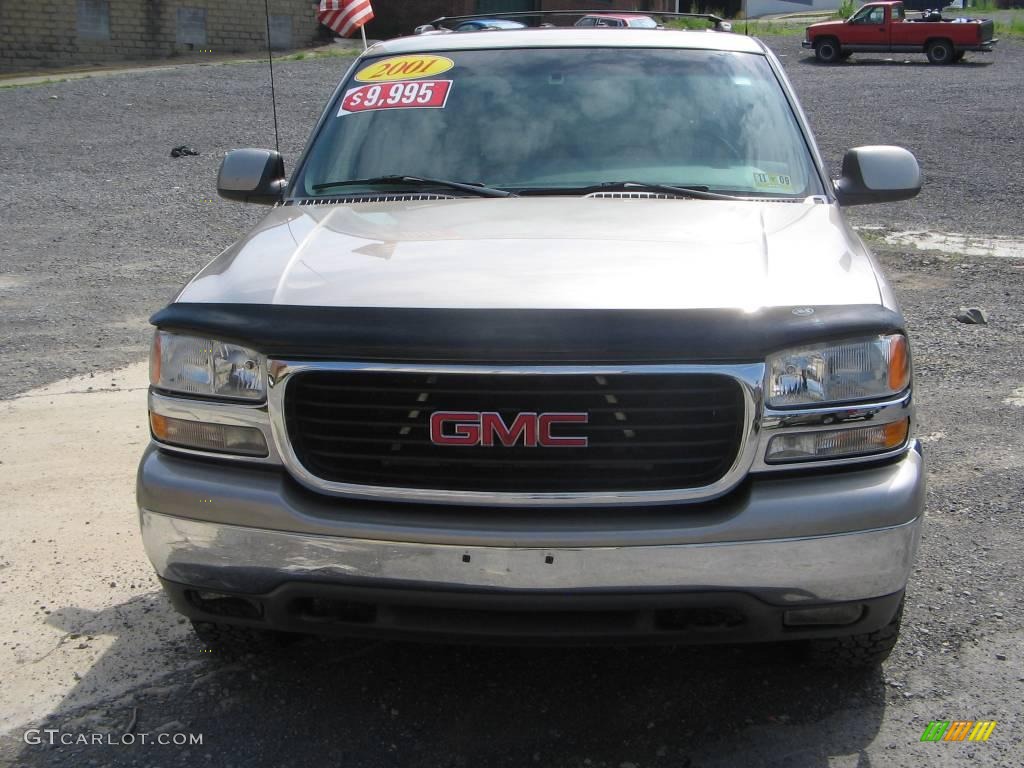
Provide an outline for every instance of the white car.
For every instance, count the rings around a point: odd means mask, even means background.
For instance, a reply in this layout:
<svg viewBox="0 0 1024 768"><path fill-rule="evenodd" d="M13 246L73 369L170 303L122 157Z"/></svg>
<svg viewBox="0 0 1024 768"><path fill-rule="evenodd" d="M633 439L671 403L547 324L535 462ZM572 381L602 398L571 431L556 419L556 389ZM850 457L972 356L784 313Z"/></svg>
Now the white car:
<svg viewBox="0 0 1024 768"><path fill-rule="evenodd" d="M588 28L623 28L656 29L661 27L652 17L641 14L619 13L613 14L600 13L584 16L576 22L574 26Z"/></svg>

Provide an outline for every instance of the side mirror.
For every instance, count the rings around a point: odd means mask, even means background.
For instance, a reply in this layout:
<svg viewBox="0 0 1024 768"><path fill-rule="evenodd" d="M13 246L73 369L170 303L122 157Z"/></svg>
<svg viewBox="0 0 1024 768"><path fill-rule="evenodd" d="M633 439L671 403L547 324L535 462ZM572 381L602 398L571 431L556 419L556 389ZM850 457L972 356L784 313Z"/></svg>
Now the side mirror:
<svg viewBox="0 0 1024 768"><path fill-rule="evenodd" d="M908 150L894 146L866 146L851 149L844 155L841 177L833 183L839 204L843 206L888 202L912 198L921 191L921 172L915 157Z"/></svg>
<svg viewBox="0 0 1024 768"><path fill-rule="evenodd" d="M262 149L237 149L229 152L222 161L217 182L217 192L223 198L248 203L273 204L281 201L286 185L284 163L281 154L275 151Z"/></svg>

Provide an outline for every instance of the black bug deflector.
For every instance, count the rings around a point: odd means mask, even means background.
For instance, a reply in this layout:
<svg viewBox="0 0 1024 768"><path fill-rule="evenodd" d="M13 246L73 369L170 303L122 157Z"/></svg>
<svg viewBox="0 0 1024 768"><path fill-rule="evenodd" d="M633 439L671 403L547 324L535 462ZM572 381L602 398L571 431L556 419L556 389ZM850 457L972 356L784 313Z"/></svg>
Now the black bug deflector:
<svg viewBox="0 0 1024 768"><path fill-rule="evenodd" d="M763 360L767 354L790 346L874 334L904 332L903 315L878 304L810 307L773 307L750 312L732 309L662 310L433 309L357 307L317 307L258 304L172 303L152 316L151 323L163 329L191 333L244 344L272 357L413 362L493 363L570 363L747 362Z"/></svg>

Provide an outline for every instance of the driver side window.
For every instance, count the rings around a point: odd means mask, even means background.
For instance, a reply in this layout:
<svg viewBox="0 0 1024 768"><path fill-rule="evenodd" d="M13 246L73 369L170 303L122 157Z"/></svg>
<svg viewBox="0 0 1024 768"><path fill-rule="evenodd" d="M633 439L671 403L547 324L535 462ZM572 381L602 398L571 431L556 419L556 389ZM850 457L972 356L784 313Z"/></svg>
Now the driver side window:
<svg viewBox="0 0 1024 768"><path fill-rule="evenodd" d="M883 7L875 7L868 9L864 9L853 18L853 23L864 25L884 24L885 18L885 11Z"/></svg>

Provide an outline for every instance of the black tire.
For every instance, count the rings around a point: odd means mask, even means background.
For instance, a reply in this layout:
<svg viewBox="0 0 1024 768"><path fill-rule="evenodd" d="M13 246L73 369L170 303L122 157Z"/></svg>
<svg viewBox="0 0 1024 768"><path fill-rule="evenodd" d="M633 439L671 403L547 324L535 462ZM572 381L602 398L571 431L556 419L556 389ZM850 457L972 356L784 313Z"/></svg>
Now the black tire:
<svg viewBox="0 0 1024 768"><path fill-rule="evenodd" d="M816 41L814 48L816 58L823 63L833 63L839 60L842 54L838 41L834 38L828 37Z"/></svg>
<svg viewBox="0 0 1024 768"><path fill-rule="evenodd" d="M904 604L902 600L894 617L887 625L874 632L833 638L811 640L809 650L812 663L821 666L852 668L871 668L879 666L888 658L897 642L899 635Z"/></svg>
<svg viewBox="0 0 1024 768"><path fill-rule="evenodd" d="M953 46L951 42L944 39L930 41L926 49L926 52L929 62L933 64L943 65L951 63L955 54Z"/></svg>
<svg viewBox="0 0 1024 768"><path fill-rule="evenodd" d="M264 653L285 646L291 638L287 633L244 626L192 620L192 627L198 638L215 654L230 656Z"/></svg>

